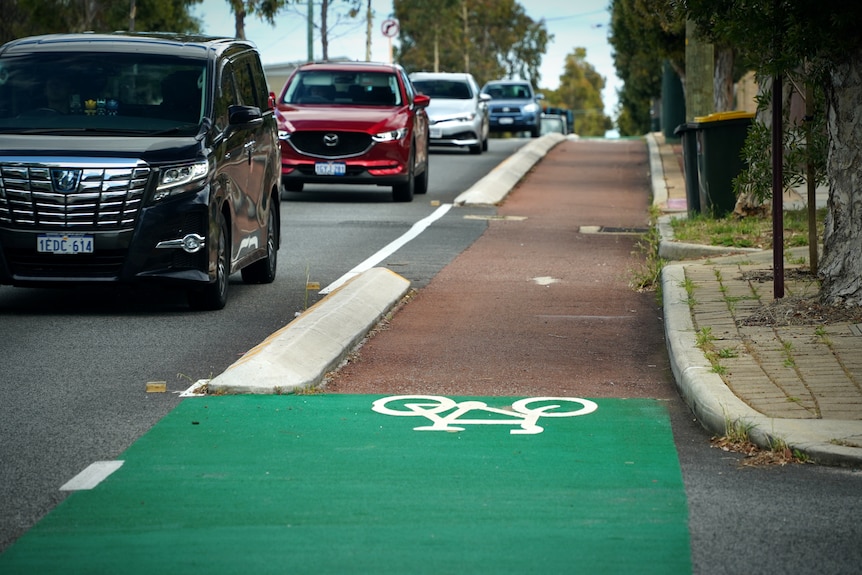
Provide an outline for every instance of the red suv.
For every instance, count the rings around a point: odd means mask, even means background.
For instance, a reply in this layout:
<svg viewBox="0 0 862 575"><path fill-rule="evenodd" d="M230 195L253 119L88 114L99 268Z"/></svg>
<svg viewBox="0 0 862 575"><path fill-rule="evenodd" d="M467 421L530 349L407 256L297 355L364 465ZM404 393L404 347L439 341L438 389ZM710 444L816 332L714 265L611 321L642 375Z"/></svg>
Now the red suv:
<svg viewBox="0 0 862 575"><path fill-rule="evenodd" d="M301 192L305 183L342 184L366 184L392 187L394 201L410 202L415 194L426 194L428 185L428 119L425 109L431 99L416 92L402 68L396 65L361 62L308 63L296 69L288 79L277 102L277 112L282 162L281 177L284 192Z"/></svg>

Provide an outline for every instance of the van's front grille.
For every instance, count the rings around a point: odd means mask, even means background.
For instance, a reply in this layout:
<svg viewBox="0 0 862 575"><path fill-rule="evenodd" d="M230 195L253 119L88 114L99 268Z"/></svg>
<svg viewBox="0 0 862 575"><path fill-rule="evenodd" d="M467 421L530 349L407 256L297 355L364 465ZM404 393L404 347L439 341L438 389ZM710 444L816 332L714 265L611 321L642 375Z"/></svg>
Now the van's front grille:
<svg viewBox="0 0 862 575"><path fill-rule="evenodd" d="M142 204L151 170L141 161L108 159L86 162L0 161L0 225L11 229L44 230L128 230L133 228Z"/></svg>

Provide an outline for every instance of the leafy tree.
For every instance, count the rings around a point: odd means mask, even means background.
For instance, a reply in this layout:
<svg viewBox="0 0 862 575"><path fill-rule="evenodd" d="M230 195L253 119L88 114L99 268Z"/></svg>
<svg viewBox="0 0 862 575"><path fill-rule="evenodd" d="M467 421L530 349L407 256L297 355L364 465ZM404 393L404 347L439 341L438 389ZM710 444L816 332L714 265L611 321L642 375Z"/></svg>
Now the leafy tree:
<svg viewBox="0 0 862 575"><path fill-rule="evenodd" d="M830 193L828 214L825 227L823 259L818 271L822 281L821 296L828 304L862 305L862 188L862 154L859 149L862 138L862 115L857 113L862 96L862 38L857 31L862 18L862 3L839 0L747 0L743 11L735 0L683 0L677 6L704 31L713 37L744 48L751 57L761 75L783 75L801 70L809 83L823 86L827 143L826 169Z"/></svg>
<svg viewBox="0 0 862 575"><path fill-rule="evenodd" d="M579 46L567 55L563 74L559 78L560 85L556 91L543 90L546 104L553 107L560 107L572 110L574 117L573 132L583 136L603 136L612 126L611 119L604 114L604 105L601 94L606 81L586 59L588 50Z"/></svg>
<svg viewBox="0 0 862 575"><path fill-rule="evenodd" d="M409 71L430 70L471 72L480 84L493 79L516 77L530 81L537 87L540 80L539 68L550 37L543 21L537 22L528 17L523 7L514 0L499 0L492 2L477 0L393 0L394 13L400 24L400 48L397 59Z"/></svg>
<svg viewBox="0 0 862 575"><path fill-rule="evenodd" d="M67 0L19 0L11 2L6 1L0 2L0 43L20 37L47 33L91 31L104 32L129 29L132 21L136 30L184 32L200 32L200 21L189 13L189 8L203 0L135 0L135 17L131 19L130 3L107 0L90 0L86 2L71 2Z"/></svg>
<svg viewBox="0 0 862 575"><path fill-rule="evenodd" d="M275 16L286 4L288 0L227 0L235 19L235 37L239 39L246 39L245 30L245 17L255 15L273 26Z"/></svg>
<svg viewBox="0 0 862 575"><path fill-rule="evenodd" d="M650 131L652 102L661 92L662 61L668 60L680 76L684 79L685 49L684 22L670 10L663 0L611 0L611 32L609 40L614 50L614 64L623 85L618 94L620 107L617 113L617 126L621 135L639 135Z"/></svg>

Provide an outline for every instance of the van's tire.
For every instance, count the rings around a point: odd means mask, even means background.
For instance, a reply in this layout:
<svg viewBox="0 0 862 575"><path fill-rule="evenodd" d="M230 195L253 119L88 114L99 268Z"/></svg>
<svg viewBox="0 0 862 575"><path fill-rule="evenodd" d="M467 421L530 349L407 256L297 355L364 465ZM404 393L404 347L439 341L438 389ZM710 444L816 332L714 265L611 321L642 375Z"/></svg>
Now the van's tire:
<svg viewBox="0 0 862 575"><path fill-rule="evenodd" d="M243 281L248 284L266 284L271 283L275 280L277 269L277 254L279 238L278 236L279 230L278 214L273 203L270 203L269 215L267 225L266 257L251 264L242 269L241 273Z"/></svg>
<svg viewBox="0 0 862 575"><path fill-rule="evenodd" d="M219 212L217 224L218 236L208 241L215 242L217 252L216 277L214 281L202 288L190 290L187 295L189 305L193 310L210 311L224 309L227 299L229 268L229 236L227 224L223 214Z"/></svg>

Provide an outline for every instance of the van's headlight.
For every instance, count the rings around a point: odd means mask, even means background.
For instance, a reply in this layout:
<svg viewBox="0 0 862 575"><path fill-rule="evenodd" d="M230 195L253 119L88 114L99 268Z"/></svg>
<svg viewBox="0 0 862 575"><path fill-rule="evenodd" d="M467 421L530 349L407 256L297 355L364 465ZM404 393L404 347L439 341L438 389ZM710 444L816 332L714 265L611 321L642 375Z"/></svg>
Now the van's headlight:
<svg viewBox="0 0 862 575"><path fill-rule="evenodd" d="M201 181L207 177L209 169L208 162L204 160L190 164L186 164L166 167L161 170L159 182L155 193L154 200L159 201L171 196L198 189Z"/></svg>
<svg viewBox="0 0 862 575"><path fill-rule="evenodd" d="M372 140L379 143L383 142L387 142L396 141L402 139L407 135L408 129L405 127L400 129L379 133L372 136Z"/></svg>

